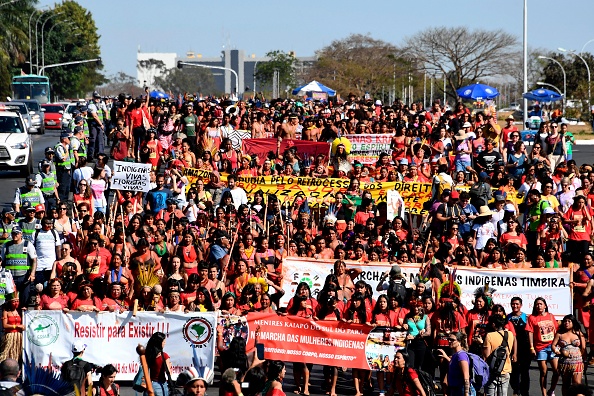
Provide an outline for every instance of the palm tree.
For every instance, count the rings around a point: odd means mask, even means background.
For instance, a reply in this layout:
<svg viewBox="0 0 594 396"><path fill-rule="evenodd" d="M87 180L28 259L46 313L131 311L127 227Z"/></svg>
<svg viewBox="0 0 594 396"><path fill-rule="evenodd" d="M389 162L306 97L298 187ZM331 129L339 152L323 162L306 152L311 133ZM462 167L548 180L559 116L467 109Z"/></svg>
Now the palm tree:
<svg viewBox="0 0 594 396"><path fill-rule="evenodd" d="M2 6L3 3L8 3L8 0L0 0L0 41L0 97L4 97L10 93L10 81L15 68L23 65L26 59L26 54L29 48L28 25L29 21L29 17L34 10L34 4L38 1L34 0L21 0Z"/></svg>

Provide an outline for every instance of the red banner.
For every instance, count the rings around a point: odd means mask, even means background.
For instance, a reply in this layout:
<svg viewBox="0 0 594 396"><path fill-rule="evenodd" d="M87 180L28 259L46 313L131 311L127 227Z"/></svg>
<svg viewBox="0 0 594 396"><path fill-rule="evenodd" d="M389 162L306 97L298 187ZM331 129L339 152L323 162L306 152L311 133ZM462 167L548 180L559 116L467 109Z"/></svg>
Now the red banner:
<svg viewBox="0 0 594 396"><path fill-rule="evenodd" d="M265 358L267 359L364 369L383 370L383 361L393 361L395 352L404 346L404 337L406 333L394 331L388 328L378 327L374 328L369 326L357 324L350 324L339 321L318 321L292 316L281 316L274 314L250 313L247 317L249 328L249 341L253 345L256 327L260 326L260 343L264 344L265 350Z"/></svg>
<svg viewBox="0 0 594 396"><path fill-rule="evenodd" d="M299 140L283 139L281 143L281 148L280 152L282 153L287 149L294 147L297 149L298 156L303 159L311 156L315 157L319 154L323 154L327 157L330 149L329 144L325 142L316 142ZM242 144L242 152L247 154L260 156L261 161L265 159L270 151L276 154L277 148L277 139L260 138L256 139L243 139Z"/></svg>

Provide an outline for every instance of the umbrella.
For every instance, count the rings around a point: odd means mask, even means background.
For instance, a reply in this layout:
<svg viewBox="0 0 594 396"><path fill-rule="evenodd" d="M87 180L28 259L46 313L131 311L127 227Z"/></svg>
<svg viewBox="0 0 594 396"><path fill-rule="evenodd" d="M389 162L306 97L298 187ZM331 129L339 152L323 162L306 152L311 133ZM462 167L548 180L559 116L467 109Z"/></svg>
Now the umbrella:
<svg viewBox="0 0 594 396"><path fill-rule="evenodd" d="M293 95L304 96L311 92L322 92L328 94L328 96L336 96L336 91L314 80L311 82L303 86L294 89L292 92Z"/></svg>
<svg viewBox="0 0 594 396"><path fill-rule="evenodd" d="M541 88L522 94L523 98L530 100L545 102L552 102L562 100L562 95L554 91L542 88Z"/></svg>
<svg viewBox="0 0 594 396"><path fill-rule="evenodd" d="M154 90L149 93L150 97L156 99L169 99L169 95L163 92Z"/></svg>
<svg viewBox="0 0 594 396"><path fill-rule="evenodd" d="M457 89L456 91L459 97L465 99L475 99L473 100L489 99L489 100L499 96L499 91L495 88L484 84L476 83Z"/></svg>
<svg viewBox="0 0 594 396"><path fill-rule="evenodd" d="M351 142L345 137L341 137L333 140L332 144L331 149L332 154L335 155L337 147L341 144L345 146L345 150L347 154L350 154L351 148Z"/></svg>

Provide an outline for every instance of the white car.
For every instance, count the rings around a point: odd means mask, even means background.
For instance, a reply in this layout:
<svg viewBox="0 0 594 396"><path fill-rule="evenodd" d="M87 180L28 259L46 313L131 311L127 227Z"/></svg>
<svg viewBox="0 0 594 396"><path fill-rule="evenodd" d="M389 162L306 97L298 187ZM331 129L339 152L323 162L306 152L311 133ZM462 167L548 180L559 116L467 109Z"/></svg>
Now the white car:
<svg viewBox="0 0 594 396"><path fill-rule="evenodd" d="M37 131L32 127L27 129L20 113L15 109L7 105L5 106L0 106L0 169L20 170L22 176L27 176L33 173L33 158L32 141L29 133Z"/></svg>

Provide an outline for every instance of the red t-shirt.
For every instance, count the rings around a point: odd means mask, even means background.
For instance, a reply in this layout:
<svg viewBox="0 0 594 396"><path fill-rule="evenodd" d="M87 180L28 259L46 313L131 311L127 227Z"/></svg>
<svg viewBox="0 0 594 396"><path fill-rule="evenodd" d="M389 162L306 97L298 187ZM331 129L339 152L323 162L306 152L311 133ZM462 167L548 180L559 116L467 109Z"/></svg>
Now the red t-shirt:
<svg viewBox="0 0 594 396"><path fill-rule="evenodd" d="M419 394L415 386L413 381L418 378L416 371L410 367L405 369L408 370L408 373L404 373L404 379L406 380L400 381L394 381L395 387L397 392L399 396L415 396Z"/></svg>
<svg viewBox="0 0 594 396"><path fill-rule="evenodd" d="M398 318L397 314L393 311L388 311L388 313L386 314L381 313L374 315L371 322L380 326L394 327L398 325Z"/></svg>
<svg viewBox="0 0 594 396"><path fill-rule="evenodd" d="M87 274L88 278L91 282L96 278L103 277L105 273L109 270L109 265L111 261L112 256L110 252L106 249L101 247L98 252L94 251L84 255L82 262L84 272Z"/></svg>
<svg viewBox="0 0 594 396"><path fill-rule="evenodd" d="M96 297L92 297L89 299L84 299L76 298L72 303L70 309L75 310L76 310L80 307L85 306L94 306L100 311L104 310L103 309L103 305L100 299Z"/></svg>
<svg viewBox="0 0 594 396"><path fill-rule="evenodd" d="M550 313L546 313L543 315L532 315L528 317L528 321L525 330L528 332L532 332L534 336L534 347L537 353L538 352L544 349L548 346L551 345L556 333L558 326L555 317Z"/></svg>
<svg viewBox="0 0 594 396"><path fill-rule="evenodd" d="M566 213L565 212L564 218L568 220L580 220L580 224L572 224L570 228L570 232L568 234L568 239L576 241L590 241L590 236L592 232L590 219L592 218L591 210L586 207L578 211L574 211L573 207L570 207Z"/></svg>
<svg viewBox="0 0 594 396"><path fill-rule="evenodd" d="M45 294L41 296L41 308L44 310L60 310L64 308L68 308L69 302L69 297L65 294L60 295L57 297L53 298Z"/></svg>
<svg viewBox="0 0 594 396"><path fill-rule="evenodd" d="M166 360L170 358L168 354L162 351L162 354L157 357L153 363L149 362L149 369L151 381L155 381L161 383L166 382L165 370L163 365Z"/></svg>
<svg viewBox="0 0 594 396"><path fill-rule="evenodd" d="M514 243L520 246L521 247L527 245L527 241L525 236L523 235L525 234L521 234L514 236L513 236L508 233L503 233L500 238L500 242L502 246L504 246L508 243Z"/></svg>
<svg viewBox="0 0 594 396"><path fill-rule="evenodd" d="M486 327L490 313L483 315L473 309L467 312L466 320L468 324L469 330L468 339L470 343L475 335L475 333L484 339L484 337L486 334Z"/></svg>
<svg viewBox="0 0 594 396"><path fill-rule="evenodd" d="M458 312L456 310L455 315L455 323L451 326L454 328L447 328L449 327L445 322L445 321L441 319L439 313L437 312L432 316L431 321L431 325L433 329L436 329L437 333L448 333L452 331L460 331L464 329L468 326L466 319Z"/></svg>

